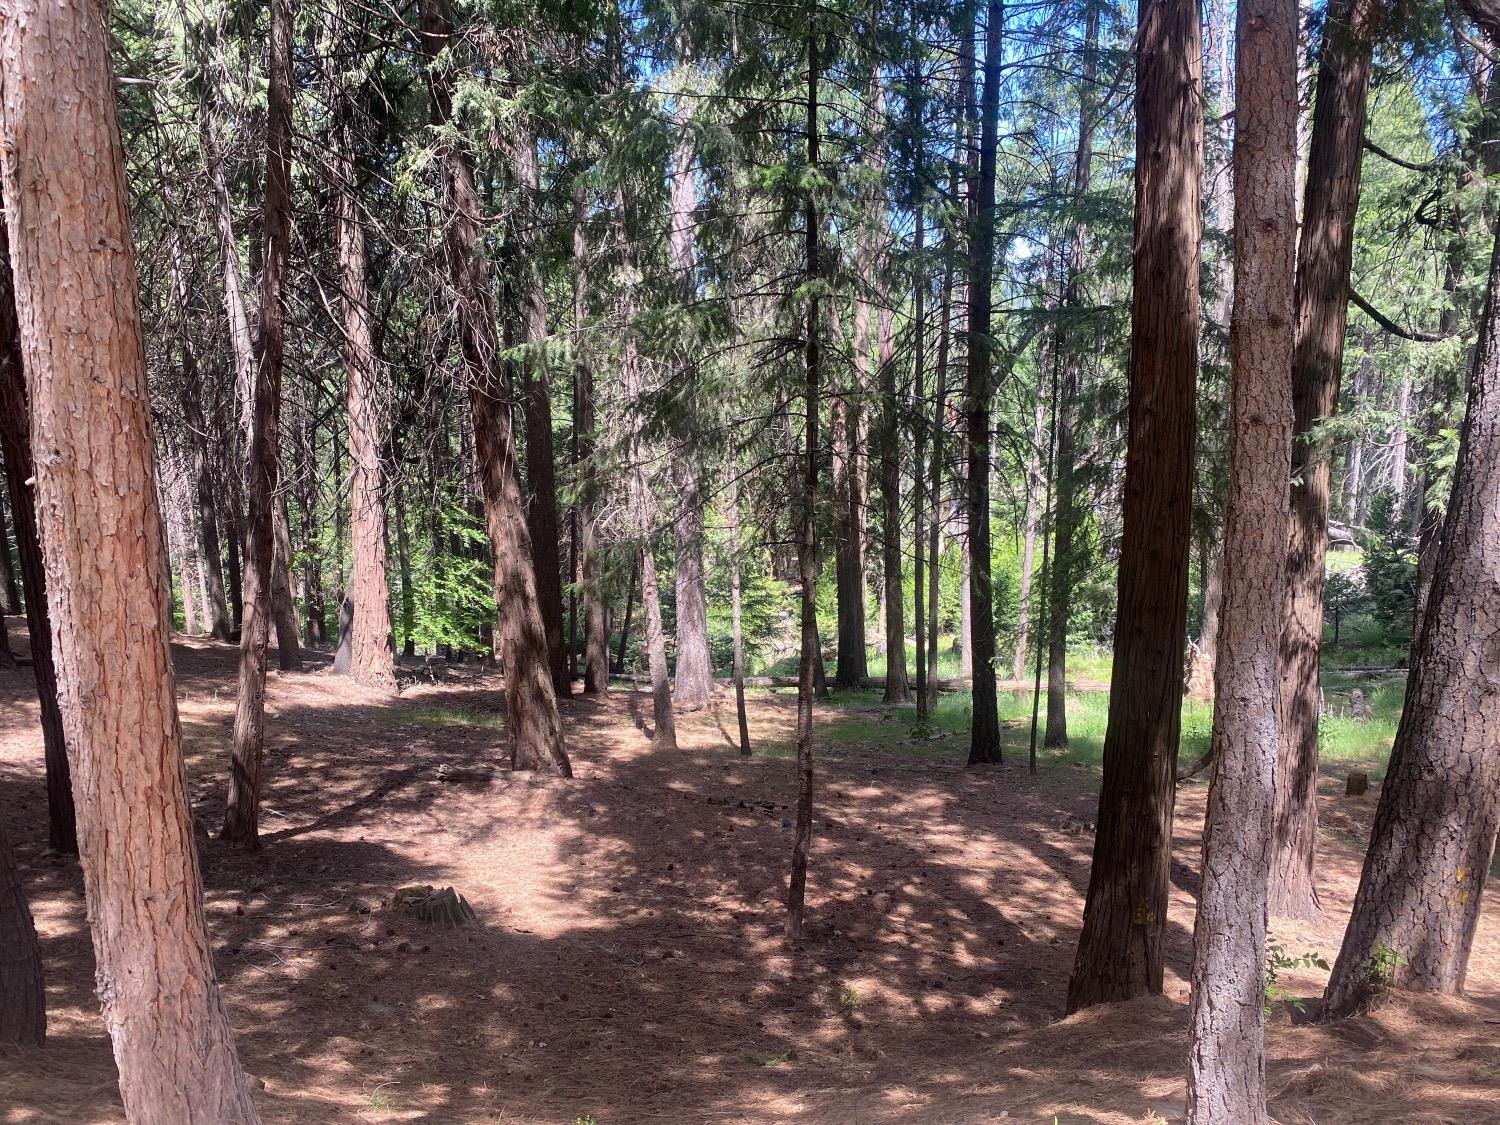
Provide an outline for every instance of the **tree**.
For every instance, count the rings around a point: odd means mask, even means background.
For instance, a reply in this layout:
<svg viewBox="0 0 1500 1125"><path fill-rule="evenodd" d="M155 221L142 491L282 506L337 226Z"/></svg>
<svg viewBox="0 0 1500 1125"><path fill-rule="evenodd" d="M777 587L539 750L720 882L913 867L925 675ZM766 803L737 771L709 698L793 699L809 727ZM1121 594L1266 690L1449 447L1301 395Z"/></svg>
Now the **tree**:
<svg viewBox="0 0 1500 1125"><path fill-rule="evenodd" d="M1424 619L1418 633L1402 712L1350 921L1325 996L1325 1017L1351 1014L1374 987L1386 984L1434 992L1461 993L1500 822L1500 690L1494 677L1497 637L1494 591L1500 579L1500 320L1500 238L1497 234L1469 381L1466 415ZM1480 25L1491 49L1500 44L1500 7L1488 0L1468 0L1465 6Z"/></svg>
<svg viewBox="0 0 1500 1125"><path fill-rule="evenodd" d="M1270 910L1278 916L1313 916L1320 911L1313 877L1317 831L1317 739L1321 694L1318 668L1323 620L1323 585L1331 476L1327 443L1312 436L1316 426L1336 411L1342 367L1355 213L1358 203L1371 54L1371 26L1375 0L1332 0L1325 16L1318 70L1297 263L1297 342L1293 365L1293 391L1296 413L1291 486L1292 521L1288 547L1287 604L1281 642L1282 745L1275 816L1276 853L1272 868Z"/></svg>
<svg viewBox="0 0 1500 1125"><path fill-rule="evenodd" d="M819 483L818 421L820 384L819 285L821 278L819 231L821 221L814 187L819 170L819 133L820 29L813 11L806 43L806 198L804 212L804 281L806 297L803 348L803 471L799 501L797 559L800 584L800 634L796 723L797 767L797 795L784 934L789 945L799 942L802 936L807 868L812 836L814 770L812 723L816 669L820 650L815 591L817 574L815 507Z"/></svg>
<svg viewBox="0 0 1500 1125"><path fill-rule="evenodd" d="M1146 0L1139 6L1137 42L1134 294L1131 310L1129 424L1111 690L1093 860L1077 957L1068 990L1067 1011L1161 991L1176 761L1179 740L1191 511L1199 305L1199 184L1202 164L1201 29L1197 4L1183 0Z"/></svg>
<svg viewBox="0 0 1500 1125"><path fill-rule="evenodd" d="M997 700L990 536L991 412L995 388L991 316L996 217L995 195L1004 8L1000 0L987 0L979 160L968 278L968 347L964 407L967 444L967 517L970 613L970 632L965 641L973 659L971 744L968 761L969 765L999 763L1002 755Z"/></svg>
<svg viewBox="0 0 1500 1125"><path fill-rule="evenodd" d="M126 1115L133 1120L254 1123L257 1116L216 983L191 826L169 650L168 594L153 469L152 427L125 180L106 25L98 7L16 1L0 26L0 65L6 76L0 111L4 158L0 165L10 233L23 364L28 374L33 434L48 454L34 468L66 739L71 752L87 910L93 935L104 1020L112 1038Z"/></svg>
<svg viewBox="0 0 1500 1125"><path fill-rule="evenodd" d="M353 601L347 667L334 669L349 673L358 683L387 692L396 690L386 565L385 485L381 454L382 427L378 411L379 362L372 333L364 228L358 205L355 155L355 98L342 81L334 81L331 93L336 116L332 186L335 202L335 240L337 245L343 325L350 473L349 500L352 558L347 599Z"/></svg>
<svg viewBox="0 0 1500 1125"><path fill-rule="evenodd" d="M259 847L258 824L264 745L266 663L272 609L276 546L274 523L280 467L278 434L285 335L284 293L290 244L292 72L292 0L272 0L266 123L266 177L262 199L263 259L259 282L258 319L254 350L249 478L249 518L245 541L238 692L231 758L231 777L221 838L249 848Z"/></svg>
<svg viewBox="0 0 1500 1125"><path fill-rule="evenodd" d="M35 471L31 442L30 413L22 360L22 347L3 206L0 206L0 450L4 456L6 482L12 501L12 510L23 589L33 675L37 689L44 748L50 846L60 854L77 855L78 849L75 809L62 715L59 706L45 571L32 484Z"/></svg>
<svg viewBox="0 0 1500 1125"><path fill-rule="evenodd" d="M505 681L507 728L513 766L571 777L571 768L563 743L516 464L485 261L479 242L479 209L471 161L456 133L453 106L456 72L449 50L453 34L446 0L422 0L420 42L429 65L427 75L432 122L438 134L436 158L445 213L444 244L456 302L457 330L466 370L469 403L487 527L492 546Z"/></svg>
<svg viewBox="0 0 1500 1125"><path fill-rule="evenodd" d="M1275 772L1279 750L1279 611L1284 604L1293 410L1290 377L1294 338L1295 185L1297 158L1297 8L1295 0L1240 0L1236 14L1236 90L1234 160L1235 230L1229 490L1224 541L1226 563L1211 752L1213 763L1204 833L1203 878L1194 930L1188 1094L1189 1123L1266 1121L1264 1049L1265 947Z"/></svg>
<svg viewBox="0 0 1500 1125"><path fill-rule="evenodd" d="M0 1044L41 1045L45 1039L46 1023L45 982L35 927L8 837L0 826Z"/></svg>

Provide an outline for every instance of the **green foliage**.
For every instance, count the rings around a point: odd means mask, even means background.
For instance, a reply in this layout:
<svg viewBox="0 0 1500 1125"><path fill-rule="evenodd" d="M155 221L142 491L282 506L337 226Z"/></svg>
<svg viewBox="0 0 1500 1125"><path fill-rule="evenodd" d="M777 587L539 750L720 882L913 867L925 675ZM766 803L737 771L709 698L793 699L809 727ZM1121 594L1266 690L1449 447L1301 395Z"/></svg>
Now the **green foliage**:
<svg viewBox="0 0 1500 1125"><path fill-rule="evenodd" d="M1373 614L1393 634L1409 634L1414 604L1417 567L1416 543L1398 515L1397 498L1388 490L1381 490L1373 500L1368 528L1364 536L1365 558L1365 584Z"/></svg>
<svg viewBox="0 0 1500 1125"><path fill-rule="evenodd" d="M1283 973L1290 970L1309 968L1329 970L1329 963L1317 952L1306 952L1299 956L1290 956L1282 944L1273 941L1268 944L1265 963L1264 1008L1266 1015L1270 1014L1275 1003L1287 1000L1299 1013L1306 1009L1302 999L1293 995L1280 986L1279 981Z"/></svg>
<svg viewBox="0 0 1500 1125"><path fill-rule="evenodd" d="M1378 988L1388 988L1394 985L1399 968L1407 964L1407 960L1399 953L1383 943L1378 943L1363 968L1367 982Z"/></svg>

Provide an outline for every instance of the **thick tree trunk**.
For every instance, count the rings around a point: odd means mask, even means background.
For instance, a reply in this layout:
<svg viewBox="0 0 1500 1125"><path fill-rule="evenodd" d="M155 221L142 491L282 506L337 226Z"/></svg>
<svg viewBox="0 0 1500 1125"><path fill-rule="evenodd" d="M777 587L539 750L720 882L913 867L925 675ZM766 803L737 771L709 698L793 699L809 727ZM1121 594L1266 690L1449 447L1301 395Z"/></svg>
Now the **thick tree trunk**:
<svg viewBox="0 0 1500 1125"><path fill-rule="evenodd" d="M987 0L984 73L980 126L981 136L973 232L970 247L965 415L967 442L967 504L969 619L967 655L973 669L973 704L969 764L999 763L1002 757L997 703L990 536L991 413L995 387L991 327L998 123L1002 52L1003 8L1001 0Z"/></svg>
<svg viewBox="0 0 1500 1125"><path fill-rule="evenodd" d="M441 143L439 154L447 219L444 240L456 298L458 333L467 369L475 455L479 466L486 521L493 549L506 693L507 728L513 766L571 777L571 767L563 743L544 625L534 576L530 539L515 458L485 261L479 239L479 211L470 159L457 142ZM434 65L453 35L446 0L422 0L421 43L429 63L428 78L433 123L440 132L453 127L452 100L456 76L450 64Z"/></svg>
<svg viewBox="0 0 1500 1125"><path fill-rule="evenodd" d="M1237 100L1234 158L1235 230L1229 487L1224 542L1229 565L1224 596L1224 652L1218 662L1211 754L1213 763L1203 844L1203 876L1195 926L1187 1109L1189 1125L1266 1121L1264 1026L1267 895L1279 730L1278 692L1280 612L1284 605L1293 411L1290 378L1295 329L1294 292L1298 18L1295 0L1238 0L1236 36Z"/></svg>
<svg viewBox="0 0 1500 1125"><path fill-rule="evenodd" d="M45 1039L46 1015L44 976L35 927L8 837L0 824L0 1044L40 1046Z"/></svg>
<svg viewBox="0 0 1500 1125"><path fill-rule="evenodd" d="M816 673L821 657L815 594L817 563L815 507L819 482L818 426L820 381L820 351L817 282L821 277L819 238L821 220L813 194L809 190L804 211L804 275L808 290L804 332L804 413L803 474L799 498L798 565L800 584L800 642L796 723L797 769L797 795L784 932L787 943L795 945L802 938L807 870L812 838L814 772L812 723ZM806 156L808 170L815 173L819 166L818 93L820 70L817 34L807 37Z"/></svg>
<svg viewBox="0 0 1500 1125"><path fill-rule="evenodd" d="M1495 593L1500 587L1500 324L1495 317L1500 295L1500 242L1497 238L1470 379L1467 412L1427 608L1408 681L1405 704L1380 799L1353 911L1326 994L1325 1015L1340 1016L1354 1011L1371 987L1383 984L1436 992L1461 993L1500 822L1500 696L1495 671L1500 632ZM1482 21L1491 44L1496 42L1496 18Z"/></svg>
<svg viewBox="0 0 1500 1125"><path fill-rule="evenodd" d="M347 599L352 601L349 674L360 684L383 691L396 691L386 568L385 481L380 455L382 432L378 400L379 363L371 326L364 231L355 196L351 94L341 87L333 93L339 105L339 151L335 159L335 220L344 329L344 355L347 385L347 421L350 461L351 570Z"/></svg>
<svg viewBox="0 0 1500 1125"><path fill-rule="evenodd" d="M1275 916L1308 917L1320 913L1314 878L1317 825L1318 725L1321 696L1319 666L1323 617L1323 591L1330 485L1329 444L1309 440L1320 421L1332 416L1337 408L1347 316L1348 286L1359 185L1371 57L1369 25L1375 0L1331 0L1323 28L1297 266L1297 343L1293 366L1293 390L1296 418L1292 473L1287 600L1281 643L1282 742L1275 816L1276 852L1272 867L1270 909Z"/></svg>
<svg viewBox="0 0 1500 1125"><path fill-rule="evenodd" d="M273 0L266 127L266 178L262 204L264 251L259 284L258 320L254 358L253 412L250 446L249 528L247 533L237 705L231 759L231 779L221 837L249 848L258 847L258 822L264 743L266 661L272 612L275 545L275 514L279 471L278 430L285 328L283 303L290 239L290 166L292 95L292 0Z"/></svg>
<svg viewBox="0 0 1500 1125"><path fill-rule="evenodd" d="M1119 569L1118 612L1098 825L1079 948L1068 992L1068 1011L1162 991L1175 770L1179 739L1190 536L1199 304L1199 188L1202 163L1201 34L1198 5L1187 0L1144 0L1137 15L1136 194L1128 442Z"/></svg>
<svg viewBox="0 0 1500 1125"><path fill-rule="evenodd" d="M23 363L30 377L32 433L47 455L35 465L35 484L67 741L72 751L85 890L105 1026L111 1034L125 1114L130 1120L253 1123L257 1116L217 986L192 834L169 648L169 595L162 582L162 541L154 482L152 426L124 170L104 13L96 7L14 0L0 26L4 194L15 205L8 214ZM50 216L47 222L20 220L17 215Z"/></svg>
<svg viewBox="0 0 1500 1125"><path fill-rule="evenodd" d="M74 801L63 721L59 705L46 575L36 511L29 403L22 361L22 346L3 205L0 200L0 450L4 456L6 482L12 501L12 513L23 588L33 676L37 689L43 740L48 812L49 846L60 854L75 855L78 851Z"/></svg>

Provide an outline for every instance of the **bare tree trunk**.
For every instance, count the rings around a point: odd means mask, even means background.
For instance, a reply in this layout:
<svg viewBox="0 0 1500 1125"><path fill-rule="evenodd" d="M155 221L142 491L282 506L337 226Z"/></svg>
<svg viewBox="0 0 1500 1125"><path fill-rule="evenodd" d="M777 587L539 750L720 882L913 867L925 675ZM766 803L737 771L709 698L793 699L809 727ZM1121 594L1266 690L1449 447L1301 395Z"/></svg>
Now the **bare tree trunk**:
<svg viewBox="0 0 1500 1125"><path fill-rule="evenodd" d="M574 310L577 413L574 423L578 436L579 544L582 557L582 590L585 622L584 692L593 695L608 694L609 640L608 620L602 591L603 571L599 556L597 525L598 481L594 462L596 414L593 371L584 352L582 334L586 319L587 246L585 241L583 184L580 179L572 191L573 215Z"/></svg>
<svg viewBox="0 0 1500 1125"><path fill-rule="evenodd" d="M125 1115L133 1121L255 1122L257 1117L216 982L190 820L169 647L169 596L162 582L162 540L154 481L152 427L125 180L105 19L97 7L15 0L0 27L4 194L15 205L8 214L23 365L30 374L32 434L48 455L35 465L35 487L68 745L72 751L88 918L92 927L103 1019L112 1039ZM48 222L22 222L17 215L51 216Z"/></svg>
<svg viewBox="0 0 1500 1125"><path fill-rule="evenodd" d="M290 161L292 97L292 0L273 0L266 130L266 179L262 205L264 257L260 278L259 311L254 360L253 413L250 448L250 512L246 546L238 692L231 762L231 779L221 837L249 848L259 847L258 822L264 742L266 660L269 641L275 547L274 510L278 503L278 427L284 341L283 299L290 238Z"/></svg>
<svg viewBox="0 0 1500 1125"><path fill-rule="evenodd" d="M49 846L65 856L79 853L73 792L62 716L59 705L46 576L33 489L35 468L32 452L30 416L25 378L22 365L22 340L4 216L0 213L0 450L4 455L6 483L11 497L18 558L23 587L33 675L37 688L43 740L48 812Z"/></svg>
<svg viewBox="0 0 1500 1125"><path fill-rule="evenodd" d="M1498 638L1494 592L1500 581L1500 324L1495 317L1500 295L1500 241L1497 237L1471 372L1466 415L1424 622L1419 632L1401 717L1350 922L1325 997L1326 1016L1351 1013L1371 987L1383 984L1435 992L1461 992L1500 824L1500 692L1494 672ZM1500 8L1480 0L1465 5L1481 25L1492 49L1500 36Z"/></svg>
<svg viewBox="0 0 1500 1125"><path fill-rule="evenodd" d="M821 275L819 239L820 219L814 195L808 191L804 214L804 273L808 293L804 332L804 410L803 475L799 507L798 566L800 582L800 639L796 731L798 785L784 934L787 942L794 945L802 938L807 870L812 838L814 769L812 724L816 671L821 658L815 595L817 564L815 509L819 481L818 460L818 435L820 352L817 282ZM807 37L806 159L809 172L817 171L819 163L818 88L820 73L817 33Z"/></svg>
<svg viewBox="0 0 1500 1125"><path fill-rule="evenodd" d="M616 675L624 673L629 633L631 625L633 604L636 594L639 566L631 568L624 606L621 629L615 664Z"/></svg>
<svg viewBox="0 0 1500 1125"><path fill-rule="evenodd" d="M1162 991L1176 762L1179 740L1190 538L1199 308L1198 286L1202 131L1200 84L1202 49L1198 4L1185 0L1144 0L1138 11L1136 115L1136 194L1128 441L1119 568L1118 615L1097 833L1079 948L1068 992L1067 1011Z"/></svg>
<svg viewBox="0 0 1500 1125"><path fill-rule="evenodd" d="M733 671L740 756L750 756L752 752L748 724L744 685L745 673L742 628L741 564L739 530L739 471L737 458L731 456L727 502L727 525L730 561Z"/></svg>
<svg viewBox="0 0 1500 1125"><path fill-rule="evenodd" d="M1036 405L1034 411L1031 447L1028 454L1025 477L1026 497L1023 519L1023 545L1018 595L1016 633L1012 656L1011 679L1020 680L1024 676L1027 653L1030 645L1030 622L1035 562L1035 549L1042 507L1037 490L1041 483L1041 449L1046 430L1045 395L1046 367L1044 363L1039 365Z"/></svg>
<svg viewBox="0 0 1500 1125"><path fill-rule="evenodd" d="M1359 185L1371 56L1369 24L1375 5L1372 0L1332 0L1324 21L1297 268L1298 332L1292 377L1296 424L1293 454L1286 617L1281 642L1282 746L1275 817L1276 854L1272 866L1270 908L1273 915L1310 918L1320 912L1314 877L1317 829L1318 723L1321 698L1319 664L1323 618L1323 590L1330 481L1327 440L1315 443L1309 439L1318 423L1336 413L1347 317L1347 295Z"/></svg>
<svg viewBox="0 0 1500 1125"><path fill-rule="evenodd" d="M886 643L885 678L883 701L888 704L906 703L911 698L907 671L902 584L902 534L900 479L900 433L889 298L882 293L877 332L882 403L880 449L880 475L883 506L882 519L884 614Z"/></svg>
<svg viewBox="0 0 1500 1125"><path fill-rule="evenodd" d="M990 540L991 412L995 390L991 317L996 215L995 199L1003 21L1002 0L987 0L983 94L980 117L981 141L969 273L968 314L968 357L965 391L967 450L967 515L970 615L967 655L972 664L972 720L968 764L998 764L1002 758L997 700Z"/></svg>
<svg viewBox="0 0 1500 1125"><path fill-rule="evenodd" d="M652 549L648 541L641 549L641 584L649 674L651 682L653 709L653 749L674 752L677 748L672 693L667 664L665 636L660 605L659 585Z"/></svg>
<svg viewBox="0 0 1500 1125"><path fill-rule="evenodd" d="M35 927L8 837L0 824L0 1044L39 1046L45 1041L46 1011L44 976Z"/></svg>
<svg viewBox="0 0 1500 1125"><path fill-rule="evenodd" d="M1203 879L1195 924L1187 1110L1190 1125L1231 1122L1249 1124L1266 1121L1264 1027L1267 884L1272 854L1271 830L1279 740L1279 615L1284 606L1293 412L1290 376L1295 330L1297 19L1295 0L1238 0L1236 35L1235 237L1229 490L1224 541L1229 566L1224 597L1223 653L1216 665L1212 768L1203 846Z"/></svg>
<svg viewBox="0 0 1500 1125"><path fill-rule="evenodd" d="M447 222L444 237L456 297L458 332L467 369L475 454L479 466L486 521L493 549L506 693L507 726L513 767L538 770L571 777L571 767L563 744L544 626L532 563L531 546L515 459L485 262L479 239L479 210L470 160L462 148L452 141L439 145ZM420 41L429 64L428 78L433 124L442 132L453 125L452 100L456 77L451 64L435 65L453 37L447 0L422 0Z"/></svg>
<svg viewBox="0 0 1500 1125"><path fill-rule="evenodd" d="M1225 565L1223 541L1217 538L1213 544L1206 542L1200 545L1200 556L1207 551L1208 559L1204 573L1202 622L1198 641L1190 664L1187 688L1188 697L1204 702L1213 698L1214 688L1213 680L1217 663Z"/></svg>
<svg viewBox="0 0 1500 1125"><path fill-rule="evenodd" d="M332 95L337 109L338 150L334 158L335 231L340 271L340 290L344 324L344 355L347 385L347 423L350 459L350 490L351 565L348 598L352 600L349 674L360 684L383 691L396 691L386 564L385 479L380 456L383 426L378 414L379 358L376 354L371 324L364 230L356 202L353 127L354 97L341 81Z"/></svg>
<svg viewBox="0 0 1500 1125"><path fill-rule="evenodd" d="M9 543L9 535L5 513L4 490L0 490L0 600L0 613L20 616L23 611L23 606L16 566L12 559Z"/></svg>
<svg viewBox="0 0 1500 1125"><path fill-rule="evenodd" d="M522 204L517 219L519 230L519 298L522 330L528 349L521 364L526 442L527 517L537 594L546 640L548 663L555 695L566 698L572 692L564 640L560 546L561 534L553 441L551 394L544 350L548 337L545 294L537 256L539 252L537 232L540 177L533 135L524 129L511 146Z"/></svg>

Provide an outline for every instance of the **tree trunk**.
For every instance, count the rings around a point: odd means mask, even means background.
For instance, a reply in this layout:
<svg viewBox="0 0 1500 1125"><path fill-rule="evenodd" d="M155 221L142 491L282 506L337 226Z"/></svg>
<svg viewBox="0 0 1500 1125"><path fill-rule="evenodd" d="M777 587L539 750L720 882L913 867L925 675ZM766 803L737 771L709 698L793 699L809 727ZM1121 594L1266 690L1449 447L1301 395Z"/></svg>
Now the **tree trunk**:
<svg viewBox="0 0 1500 1125"><path fill-rule="evenodd" d="M623 675L625 670L625 662L632 615L633 603L635 599L639 567L632 567L626 593L621 629L615 664L615 674Z"/></svg>
<svg viewBox="0 0 1500 1125"><path fill-rule="evenodd" d="M667 663L665 636L660 605L659 585L652 548L649 541L641 548L641 584L649 673L652 690L653 716L653 749L665 751L677 750L672 694Z"/></svg>
<svg viewBox="0 0 1500 1125"><path fill-rule="evenodd" d="M808 190L804 215L804 276L808 292L804 331L804 412L803 473L799 501L798 568L800 583L800 643L796 723L797 769L797 795L784 934L788 944L800 943L803 928L807 868L812 838L814 769L812 721L817 664L822 663L815 594L817 571L815 506L819 483L818 420L819 406L820 352L817 283L821 277L819 238L820 219L814 194ZM808 173L816 174L819 165L818 88L820 73L817 33L807 36L806 157Z"/></svg>
<svg viewBox="0 0 1500 1125"><path fill-rule="evenodd" d="M44 976L35 927L8 837L0 824L0 1043L39 1047L44 1042L46 1029L46 1010Z"/></svg>
<svg viewBox="0 0 1500 1125"><path fill-rule="evenodd" d="M9 214L23 365L30 374L32 432L47 456L35 465L35 487L67 738L73 757L87 913L93 933L100 1001L113 1044L125 1114L130 1120L253 1123L257 1117L216 982L190 820L169 646L169 595L162 582L162 539L154 481L152 425L108 33L99 8L15 0L0 27L4 194L14 205ZM20 214L51 217L46 222L20 221Z"/></svg>
<svg viewBox="0 0 1500 1125"><path fill-rule="evenodd" d="M470 159L460 144L449 141L438 146L446 220L444 238L457 304L457 327L468 375L470 410L487 526L492 543L506 690L507 727L513 766L571 777L571 767L563 743L544 625L532 563L531 543L515 460L485 260L479 238L479 211ZM434 65L453 37L447 0L422 0L421 43L429 63L428 78L433 125L442 133L453 128L452 98L457 77L450 63Z"/></svg>
<svg viewBox="0 0 1500 1125"><path fill-rule="evenodd" d="M1500 328L1495 309L1500 297L1500 242L1497 238L1471 373L1466 416L1427 608L1408 680L1406 699L1380 799L1354 908L1325 998L1325 1015L1342 1016L1354 1010L1371 987L1381 983L1434 992L1461 993L1500 821L1500 696L1494 671L1500 646L1495 597L1500 581ZM1469 6L1494 46L1500 11L1483 13Z"/></svg>
<svg viewBox="0 0 1500 1125"><path fill-rule="evenodd" d="M900 434L889 297L882 296L877 328L882 403L880 449L880 475L883 506L882 523L885 644L885 684L883 702L891 705L910 701L905 642L904 599L902 588L902 531L900 477Z"/></svg>
<svg viewBox="0 0 1500 1125"><path fill-rule="evenodd" d="M752 752L749 733L745 695L745 673L742 630L741 565L739 531L739 472L737 459L731 456L727 501L727 525L730 561L733 670L740 756L750 756Z"/></svg>
<svg viewBox="0 0 1500 1125"><path fill-rule="evenodd" d="M16 566L13 562L9 544L9 535L5 512L4 491L0 489L0 613L19 616L23 611L23 604L18 581Z"/></svg>
<svg viewBox="0 0 1500 1125"><path fill-rule="evenodd" d="M532 135L525 133L511 147L522 204L519 215L519 291L522 332L528 347L521 363L526 441L527 517L537 596L545 635L547 659L555 696L567 697L571 692L564 637L560 547L561 527L557 495L550 387L544 350L548 339L545 296L538 256L540 252L536 231L540 176Z"/></svg>
<svg viewBox="0 0 1500 1125"><path fill-rule="evenodd" d="M1211 777L1203 845L1203 878L1196 917L1191 1000L1187 1117L1190 1125L1232 1122L1250 1124L1266 1121L1264 1027L1267 890L1279 731L1278 687L1280 612L1284 605L1293 411L1290 378L1295 329L1294 294L1298 18L1294 0L1239 0L1236 19L1236 133L1234 151L1235 230L1229 485L1224 542L1230 564L1224 595L1224 651L1217 663Z"/></svg>
<svg viewBox="0 0 1500 1125"><path fill-rule="evenodd" d="M1347 315L1347 303L1371 58L1369 25L1374 0L1332 0L1324 22L1297 267L1297 343L1293 366L1293 391L1296 416L1292 472L1287 601L1281 644L1282 744L1275 815L1276 852L1272 867L1270 908L1273 915L1306 918L1320 913L1314 875L1317 827L1318 724L1321 698L1319 664L1323 618L1323 591L1330 480L1328 443L1309 440L1317 424L1337 410Z"/></svg>
<svg viewBox="0 0 1500 1125"><path fill-rule="evenodd" d="M364 686L388 692L396 691L386 568L385 480L381 458L382 424L378 414L379 359L376 353L371 325L364 230L355 195L353 96L340 82L333 94L338 114L334 180L336 239L340 272L340 291L344 323L344 355L347 385L347 422L350 462L351 569L347 599L352 601L349 675Z"/></svg>
<svg viewBox="0 0 1500 1125"><path fill-rule="evenodd" d="M1000 763L1002 757L997 703L990 536L991 412L995 388L991 327L998 123L1002 52L1003 8L1001 0L987 0L980 153L969 270L968 333L965 415L967 439L967 512L970 618L966 652L973 669L971 741L968 764Z"/></svg>
<svg viewBox="0 0 1500 1125"><path fill-rule="evenodd" d="M602 586L604 577L600 557L597 528L598 484L595 462L596 434L596 409L593 371L584 351L583 332L586 320L587 247L584 220L584 190L581 178L572 189L573 219L572 246L577 411L574 423L577 439L579 547L582 558L582 593L584 604L584 693L592 695L608 694L609 665L609 629Z"/></svg>
<svg viewBox="0 0 1500 1125"><path fill-rule="evenodd" d="M1198 329L1199 199L1203 131L1199 91L1202 51L1198 5L1184 0L1144 0L1137 15L1136 194L1128 440L1118 585L1118 614L1096 838L1080 943L1068 992L1067 1011L1162 991L1175 770L1179 739L1190 535Z"/></svg>
<svg viewBox="0 0 1500 1125"><path fill-rule="evenodd" d="M1223 541L1218 539L1212 544L1206 543L1200 544L1200 554L1207 552L1208 560L1204 573L1203 608L1200 634L1190 667L1187 694L1195 700L1206 701L1213 698L1215 672L1217 663L1225 565Z"/></svg>
<svg viewBox="0 0 1500 1125"><path fill-rule="evenodd" d="M254 359L253 412L250 447L249 527L247 531L237 708L234 726L230 786L221 838L249 848L258 847L258 821L264 742L266 661L272 612L278 475L278 428L285 326L283 301L290 239L290 162L292 98L292 0L273 0L266 129L266 178L262 204L264 251L259 284L258 319Z"/></svg>
<svg viewBox="0 0 1500 1125"><path fill-rule="evenodd" d="M915 651L915 691L917 716L924 720L930 714L928 680L935 677L935 668L929 671L925 601L926 569L926 523L928 516L925 452L927 429L925 394L927 271L925 257L925 198L921 180L924 172L923 98L918 63L920 54L917 6L914 0L910 6L908 87L906 91L915 156L909 188L914 220L912 406L914 438L912 482L913 524L913 611Z"/></svg>
<svg viewBox="0 0 1500 1125"><path fill-rule="evenodd" d="M869 349L869 305L861 296L857 302L853 322L855 360L842 394L834 396L831 406L830 437L832 444L835 538L835 572L837 607L837 645L834 681L839 687L857 689L868 674L863 503L862 456L859 447L861 430L864 425L864 391L859 380L865 354ZM862 272L868 273L870 263L862 259ZM864 253L865 241L860 241L860 254Z"/></svg>
<svg viewBox="0 0 1500 1125"><path fill-rule="evenodd" d="M11 498L18 559L23 588L33 676L36 684L43 737L50 848L64 855L79 853L74 802L62 715L59 704L46 576L33 489L35 468L32 452L30 416L22 356L22 339L4 215L0 212L0 450L4 456L6 482Z"/></svg>
<svg viewBox="0 0 1500 1125"><path fill-rule="evenodd" d="M1035 566L1035 547L1042 509L1037 490L1041 483L1041 448L1046 429L1045 397L1046 363L1038 365L1037 399L1034 411L1031 447L1028 454L1025 476L1026 498L1023 519L1023 545L1018 595L1017 622L1012 656L1011 679L1020 680L1024 676L1027 652L1030 646L1031 605L1033 598L1033 581Z"/></svg>

